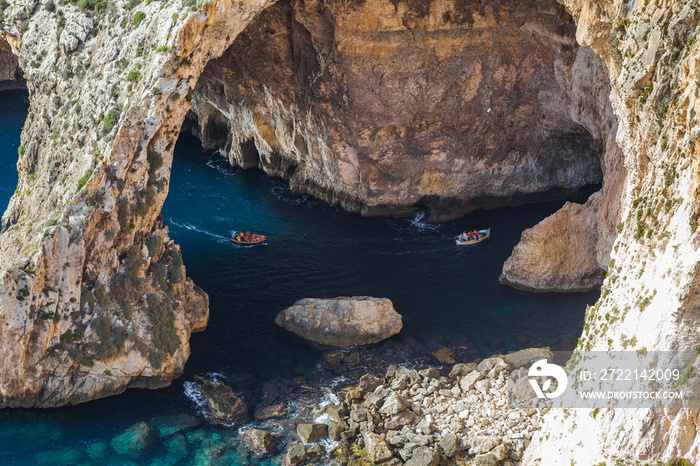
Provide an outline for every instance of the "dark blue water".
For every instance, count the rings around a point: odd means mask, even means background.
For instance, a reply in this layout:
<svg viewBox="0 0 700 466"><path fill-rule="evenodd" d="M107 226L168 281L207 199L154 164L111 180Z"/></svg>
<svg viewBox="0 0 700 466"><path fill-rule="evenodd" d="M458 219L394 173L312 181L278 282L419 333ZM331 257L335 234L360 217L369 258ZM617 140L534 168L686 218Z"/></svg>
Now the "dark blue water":
<svg viewBox="0 0 700 466"><path fill-rule="evenodd" d="M267 380L284 387L294 375L314 376L321 353L274 326L274 315L300 298L366 295L390 298L403 317L404 328L401 334L376 348L400 360L403 354L428 362L430 351L445 345L468 349L470 355L486 355L543 344L556 349L572 349L581 331L585 306L594 302L598 294L528 294L497 284L503 263L524 230L558 209L561 202L474 213L460 220L442 225L427 225L410 220L361 218L313 199L293 194L282 180L271 178L258 171L232 169L215 154L202 153L196 140L183 136L177 145L169 195L162 212L172 238L181 245L188 275L209 294L211 315L208 330L191 338L192 354L183 376L168 388L156 391L132 390L119 396L74 407L51 410L0 410L0 464L210 464L213 448L225 442L230 447L218 452L220 464L262 464L262 459L249 457L236 440L237 430L204 424L181 437L155 438L139 456L120 456L109 447L110 440L135 423L145 421L154 427L163 423L158 417L183 413L199 415L199 409L184 395L184 384L200 373L220 373L253 405L259 397L259 386ZM3 168L0 188L5 206L16 184L15 166L20 129L28 107L20 92L0 93L4 111L0 111L0 162ZM462 230L492 227L492 239L476 246L457 246L452 237ZM232 230L249 230L269 236L269 245L244 248L233 245L229 239Z"/></svg>
<svg viewBox="0 0 700 466"><path fill-rule="evenodd" d="M21 130L28 112L28 94L23 91L0 91L0 208L4 212L15 189L18 181L17 168L18 149L20 145L20 138Z"/></svg>
<svg viewBox="0 0 700 466"><path fill-rule="evenodd" d="M169 195L162 212L173 238L181 245L189 276L210 294L211 328L192 340L193 353L208 354L208 358L193 357L187 368L193 372L226 370L247 372L263 378L281 370L288 374L313 353L308 346L291 338L273 324L276 313L301 298L365 295L391 298L405 325L401 335L429 345L473 344L485 355L544 344L559 349L572 348L580 334L585 305L594 302L598 294L533 294L519 291L497 283L503 265L524 230L560 208L560 202L474 213L458 221L432 226L405 219L363 218L305 196L292 193L283 180L270 177L257 170L233 169L217 155L202 153L196 140L183 137L177 148ZM233 246L229 238L232 230L248 230L269 236L268 246L244 247ZM492 228L492 239L478 245L458 246L452 238L464 229Z"/></svg>

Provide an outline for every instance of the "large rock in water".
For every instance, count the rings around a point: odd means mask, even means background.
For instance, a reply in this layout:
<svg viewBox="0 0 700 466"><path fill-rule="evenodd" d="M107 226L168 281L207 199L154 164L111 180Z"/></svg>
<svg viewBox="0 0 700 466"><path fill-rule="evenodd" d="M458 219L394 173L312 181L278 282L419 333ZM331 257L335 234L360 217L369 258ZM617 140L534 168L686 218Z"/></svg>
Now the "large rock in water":
<svg viewBox="0 0 700 466"><path fill-rule="evenodd" d="M581 292L593 290L601 286L606 271L597 261L597 213L601 200L600 193L593 194L586 204L567 203L564 207L533 227L524 231L520 240L505 263L499 281L504 284L528 291L543 292Z"/></svg>
<svg viewBox="0 0 700 466"><path fill-rule="evenodd" d="M292 306L279 313L275 320L276 324L293 333L305 339L321 344L333 346L340 346L363 345L376 343L398 333L402 327L402 317L394 310L392 302L386 298L360 297L340 297L332 299L320 299L310 298L299 300Z"/></svg>
<svg viewBox="0 0 700 466"><path fill-rule="evenodd" d="M199 389L206 400L207 406L213 415L218 419L226 422L237 423L246 421L248 411L244 402L234 394L231 388L223 383L202 377L197 379L196 384Z"/></svg>

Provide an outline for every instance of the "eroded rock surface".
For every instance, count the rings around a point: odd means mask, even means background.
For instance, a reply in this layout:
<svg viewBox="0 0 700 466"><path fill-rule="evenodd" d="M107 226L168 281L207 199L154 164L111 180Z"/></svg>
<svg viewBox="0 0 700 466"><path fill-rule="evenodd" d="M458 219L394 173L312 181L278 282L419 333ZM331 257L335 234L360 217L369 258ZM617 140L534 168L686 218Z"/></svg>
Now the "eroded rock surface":
<svg viewBox="0 0 700 466"><path fill-rule="evenodd" d="M597 193L584 204L567 203L563 208L545 219L534 227L523 232L521 239L504 265L499 281L520 289L539 292L590 291L599 288L606 271L601 268L596 259L598 219L597 215L601 201L601 194Z"/></svg>
<svg viewBox="0 0 700 466"><path fill-rule="evenodd" d="M363 345L376 343L398 333L402 327L402 316L394 310L392 302L386 298L358 297L340 297L332 299L317 299L313 298L299 300L292 306L280 312L276 318L275 323L281 327L303 338L320 344L332 346L342 346Z"/></svg>
<svg viewBox="0 0 700 466"><path fill-rule="evenodd" d="M468 3L438 0L423 3L377 0L352 3L331 0L321 2L281 1L263 12L221 57L208 65L194 92L194 107L205 146L218 147L234 166L260 167L271 174L287 178L293 190L311 194L364 215L407 215L426 207L434 220L452 219L477 208L491 208L560 196L578 187L601 182L598 140L575 115L579 97L572 92L580 72L590 76L601 62L580 60L581 50L573 39L574 26L564 9L553 1Z"/></svg>
<svg viewBox="0 0 700 466"><path fill-rule="evenodd" d="M168 188L173 145L190 104L191 92L208 59L219 54L268 2L206 2L198 9L179 3L133 5L123 1L111 2L109 10L81 11L77 5L13 1L4 11L0 29L1 57L10 49L25 74L31 103L19 150L17 190L3 216L0 240L0 406L62 406L120 393L128 387L160 388L181 374L189 353L190 332L205 328L208 316L208 296L188 279L179 248L169 239L167 230L158 219Z"/></svg>
<svg viewBox="0 0 700 466"><path fill-rule="evenodd" d="M11 47L4 38L0 37L0 90L3 90L15 87L23 86L22 79L22 72L19 66L19 62L17 56L12 52Z"/></svg>
<svg viewBox="0 0 700 466"><path fill-rule="evenodd" d="M591 46L604 61L609 74L611 102L619 124L615 137L621 151L624 177L615 185L610 183L599 212L599 222L615 225L612 231L619 234L610 250L610 261L600 300L588 309L578 351L651 351L694 352L700 337L697 314L700 292L700 203L700 142L697 115L700 110L700 46L697 41L700 21L700 11L696 2L666 1L656 2L593 1L563 0L577 22L577 37L580 43ZM696 403L688 402L679 409L602 409L593 414L591 410L551 410L546 416L542 430L527 450L524 463L530 465L569 464L639 464L674 461L681 457L694 464L700 461L699 411ZM694 377L682 386L697 392L698 378ZM618 221L609 215L613 200L619 207ZM698 365L696 361L690 368L697 373Z"/></svg>

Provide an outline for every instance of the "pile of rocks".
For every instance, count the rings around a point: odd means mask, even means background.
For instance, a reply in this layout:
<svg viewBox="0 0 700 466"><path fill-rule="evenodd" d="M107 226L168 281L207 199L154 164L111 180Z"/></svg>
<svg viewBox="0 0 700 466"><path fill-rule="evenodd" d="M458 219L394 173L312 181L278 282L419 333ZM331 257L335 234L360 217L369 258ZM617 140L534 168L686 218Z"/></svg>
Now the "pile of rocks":
<svg viewBox="0 0 700 466"><path fill-rule="evenodd" d="M343 464L380 464L385 465L434 466L440 464L468 464L476 466L509 465L518 464L523 451L540 425L542 410L533 408L516 409L509 406L508 393L508 371L520 368L537 358L551 356L549 350L525 350L519 354L485 359L477 363L455 364L447 376L441 376L440 371L434 368L420 370L391 366L382 379L367 373L361 377L358 384L348 389L341 403L328 405L318 411L318 419L325 423L301 424L297 427L298 442L289 445L283 464L294 465L317 461L326 454L324 447L314 443L327 437L332 443L326 460Z"/></svg>

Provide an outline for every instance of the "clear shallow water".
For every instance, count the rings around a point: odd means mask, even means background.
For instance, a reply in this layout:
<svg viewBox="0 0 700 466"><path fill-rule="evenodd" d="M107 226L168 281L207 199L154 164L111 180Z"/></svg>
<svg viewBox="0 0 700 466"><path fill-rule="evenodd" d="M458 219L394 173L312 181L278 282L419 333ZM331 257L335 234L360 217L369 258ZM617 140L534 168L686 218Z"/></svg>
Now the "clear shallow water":
<svg viewBox="0 0 700 466"><path fill-rule="evenodd" d="M187 433L179 451L170 440L154 440L140 455L130 458L102 448L129 426L144 421L155 427L160 416L188 413L201 417L200 409L185 395L185 386L196 374L215 372L224 376L253 405L259 398L259 386L266 381L286 386L294 375L312 376L322 353L282 332L273 322L276 314L299 298L367 295L389 297L403 317L404 328L400 336L392 338L385 346L412 350L412 356L422 357L443 344L470 348L471 354L485 355L537 345L548 345L555 349L572 349L581 330L585 306L594 302L599 293L565 295L524 293L498 284L500 269L524 230L559 208L561 202L475 213L458 221L439 225L426 225L402 219L366 219L291 192L284 181L271 178L258 171L233 169L215 155L202 153L196 140L185 136L177 143L169 196L162 212L172 238L181 245L188 275L210 295L211 321L206 331L191 337L192 355L182 376L168 388L155 391L131 390L122 395L73 407L50 410L0 410L0 464L206 464L213 445L230 444L221 464L261 464L265 461L249 456L234 440L238 430L204 424ZM3 169L0 175L0 200L5 206L16 185L16 164L19 133L28 108L21 92L0 93L0 161ZM464 229L492 227L492 239L477 246L457 247L452 237ZM229 241L231 230L249 230L270 236L268 246L240 248ZM402 351L388 351L399 359Z"/></svg>

